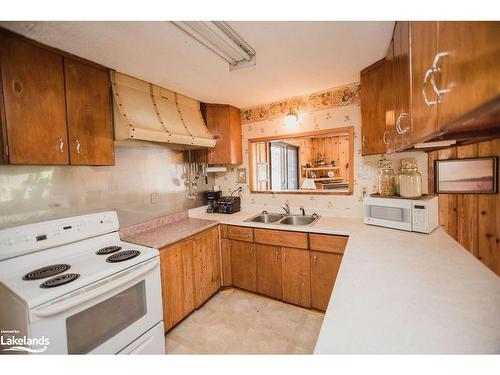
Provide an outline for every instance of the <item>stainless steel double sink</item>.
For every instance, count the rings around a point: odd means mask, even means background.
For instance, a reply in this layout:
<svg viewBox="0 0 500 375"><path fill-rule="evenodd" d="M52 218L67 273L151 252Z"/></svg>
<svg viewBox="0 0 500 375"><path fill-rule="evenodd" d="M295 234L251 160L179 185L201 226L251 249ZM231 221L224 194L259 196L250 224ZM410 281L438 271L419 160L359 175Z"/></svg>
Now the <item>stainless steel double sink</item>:
<svg viewBox="0 0 500 375"><path fill-rule="evenodd" d="M284 225L302 225L300 226L312 225L317 222L321 217L315 214L311 215L291 215L275 213L268 213L265 211L248 219L244 222L250 222L271 224Z"/></svg>

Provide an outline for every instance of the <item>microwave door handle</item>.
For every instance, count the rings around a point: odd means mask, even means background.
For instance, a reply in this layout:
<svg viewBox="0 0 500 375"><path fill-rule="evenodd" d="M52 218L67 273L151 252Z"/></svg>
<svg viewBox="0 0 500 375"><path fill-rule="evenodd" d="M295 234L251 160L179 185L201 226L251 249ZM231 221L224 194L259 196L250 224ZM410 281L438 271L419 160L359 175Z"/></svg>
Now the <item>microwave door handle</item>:
<svg viewBox="0 0 500 375"><path fill-rule="evenodd" d="M104 286L96 286L95 289L86 290L80 294L78 294L73 297L43 308L38 309L34 311L35 315L43 318L55 315L71 309L93 299L97 298L138 278L151 271L159 265L158 259L154 261L144 264L132 270L117 278L110 277Z"/></svg>

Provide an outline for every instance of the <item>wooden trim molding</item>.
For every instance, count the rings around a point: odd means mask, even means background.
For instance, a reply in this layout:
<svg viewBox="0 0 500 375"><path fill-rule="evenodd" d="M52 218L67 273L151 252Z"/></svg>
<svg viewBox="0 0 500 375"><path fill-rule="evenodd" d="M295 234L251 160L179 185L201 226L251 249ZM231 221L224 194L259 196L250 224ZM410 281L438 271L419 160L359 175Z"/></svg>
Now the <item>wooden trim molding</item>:
<svg viewBox="0 0 500 375"><path fill-rule="evenodd" d="M354 175L354 126L347 126L345 127L332 128L305 132L252 138L248 139L248 169L249 189L252 194L298 194L321 195L353 195ZM335 134L338 133L347 133L349 138L348 163L348 190L339 192L324 190L304 190L282 191L278 191L264 190L266 191L255 190L254 186L253 155L253 143L270 141L282 139L299 138L331 134Z"/></svg>

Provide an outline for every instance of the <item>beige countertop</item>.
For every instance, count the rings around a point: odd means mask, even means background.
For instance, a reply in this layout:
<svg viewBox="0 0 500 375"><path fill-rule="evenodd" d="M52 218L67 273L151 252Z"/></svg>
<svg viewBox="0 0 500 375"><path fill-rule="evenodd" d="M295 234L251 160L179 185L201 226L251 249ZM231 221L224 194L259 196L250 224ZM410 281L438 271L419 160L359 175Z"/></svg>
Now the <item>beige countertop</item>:
<svg viewBox="0 0 500 375"><path fill-rule="evenodd" d="M264 228L335 234L350 235L349 239L315 349L317 354L356 353L439 353L444 354L479 353L500 353L500 278L474 257L440 228L428 235L366 225L359 219L323 217L312 226L290 226L243 222L258 212L240 212L230 215L204 213L201 208L189 211L192 218L217 220L221 223Z"/></svg>
<svg viewBox="0 0 500 375"><path fill-rule="evenodd" d="M184 213L171 215L163 217L120 229L120 238L125 241L160 249L181 240L219 224L218 221L189 217L185 211Z"/></svg>

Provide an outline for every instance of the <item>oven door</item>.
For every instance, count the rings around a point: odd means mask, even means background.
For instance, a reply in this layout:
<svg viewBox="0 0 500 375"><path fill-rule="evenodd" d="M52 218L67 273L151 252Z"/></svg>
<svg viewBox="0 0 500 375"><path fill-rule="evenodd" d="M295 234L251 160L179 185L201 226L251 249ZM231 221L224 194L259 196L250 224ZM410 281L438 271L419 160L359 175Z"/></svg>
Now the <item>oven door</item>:
<svg viewBox="0 0 500 375"><path fill-rule="evenodd" d="M364 222L368 224L381 226L398 229L410 231L412 230L412 223L411 212L412 201L404 199L376 198L366 198L363 203L364 217Z"/></svg>
<svg viewBox="0 0 500 375"><path fill-rule="evenodd" d="M162 321L162 302L159 263L159 259L155 258L132 267L48 303L30 311L30 334L32 338L46 337L49 341L45 354L116 354L153 327Z"/></svg>

